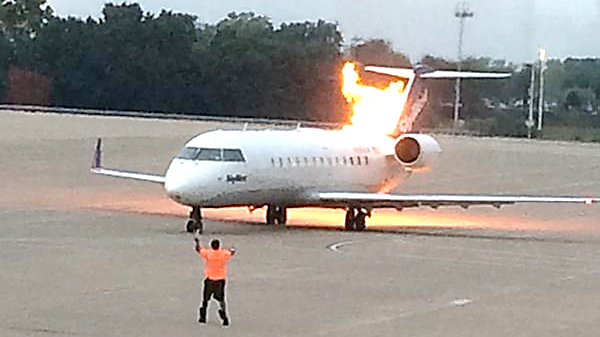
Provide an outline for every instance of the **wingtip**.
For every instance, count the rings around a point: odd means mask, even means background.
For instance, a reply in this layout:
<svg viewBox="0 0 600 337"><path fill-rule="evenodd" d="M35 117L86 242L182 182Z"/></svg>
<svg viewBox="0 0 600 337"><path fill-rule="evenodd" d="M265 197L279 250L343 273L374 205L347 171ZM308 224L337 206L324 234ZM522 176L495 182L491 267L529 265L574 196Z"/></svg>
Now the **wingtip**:
<svg viewBox="0 0 600 337"><path fill-rule="evenodd" d="M96 144L95 150L92 163L91 169L94 170L102 167L102 138L98 138Z"/></svg>

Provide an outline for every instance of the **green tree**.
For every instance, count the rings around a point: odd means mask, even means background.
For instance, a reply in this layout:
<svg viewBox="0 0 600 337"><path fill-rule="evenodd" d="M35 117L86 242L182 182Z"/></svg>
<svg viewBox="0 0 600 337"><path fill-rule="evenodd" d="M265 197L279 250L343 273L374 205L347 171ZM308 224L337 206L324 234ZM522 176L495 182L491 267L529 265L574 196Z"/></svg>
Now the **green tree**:
<svg viewBox="0 0 600 337"><path fill-rule="evenodd" d="M72 17L67 19L61 18L54 18L49 21L47 27L41 31L35 42L35 54L40 56L36 67L51 77L53 82L53 104L61 106L96 108L103 108L107 107L105 100L106 95L101 94L103 86L104 74L106 63L101 54L101 48L98 43L98 23L91 19L84 21Z"/></svg>
<svg viewBox="0 0 600 337"><path fill-rule="evenodd" d="M265 117L266 110L265 105L269 103L264 98L271 86L269 79L270 67L268 60L273 43L272 39L273 27L269 19L263 16L258 16L253 13L230 13L227 18L217 24L215 34L210 43L207 55L206 66L207 78L211 82L206 84L209 92L209 108L211 113L235 116L251 116L255 114Z"/></svg>
<svg viewBox="0 0 600 337"><path fill-rule="evenodd" d="M353 39L349 52L351 59L365 65L373 65L394 67L413 68L410 59L405 54L394 51L392 44L388 41L381 39L369 39L365 40L358 38Z"/></svg>
<svg viewBox="0 0 600 337"><path fill-rule="evenodd" d="M341 66L341 55L339 50L341 43L341 37L336 25L322 21L291 24L284 24L277 30L268 18L250 13L231 13L227 18L216 25L216 31L207 51L207 77L210 81L209 90L210 112L225 115L304 119L339 119L340 104L343 100L339 91L338 73Z"/></svg>
<svg viewBox="0 0 600 337"><path fill-rule="evenodd" d="M33 39L38 32L43 28L52 17L53 13L52 8L48 5L46 0L2 0L0 8L0 28L3 34L13 41L25 39Z"/></svg>
<svg viewBox="0 0 600 337"><path fill-rule="evenodd" d="M7 37L0 33L0 103L6 99L8 68L10 59L13 52L13 45L9 41Z"/></svg>
<svg viewBox="0 0 600 337"><path fill-rule="evenodd" d="M585 111L591 109L593 109L593 105L596 100L596 96L593 90L589 89L573 88L567 91L565 96L564 101L565 108L569 111Z"/></svg>
<svg viewBox="0 0 600 337"><path fill-rule="evenodd" d="M578 59L568 58L563 63L565 75L564 78L563 89L567 90L567 94L574 88L582 89L587 91L590 93L584 95L591 102L586 102L597 108L598 104L597 98L600 97L600 58L592 58ZM570 107L572 102L565 102L565 106ZM580 92L576 95L582 96L584 92Z"/></svg>
<svg viewBox="0 0 600 337"><path fill-rule="evenodd" d="M546 68L544 72L544 82L545 80L544 89L545 101L558 103L563 101L564 97L564 84L566 76L565 68L562 61L558 59L549 59L546 64Z"/></svg>

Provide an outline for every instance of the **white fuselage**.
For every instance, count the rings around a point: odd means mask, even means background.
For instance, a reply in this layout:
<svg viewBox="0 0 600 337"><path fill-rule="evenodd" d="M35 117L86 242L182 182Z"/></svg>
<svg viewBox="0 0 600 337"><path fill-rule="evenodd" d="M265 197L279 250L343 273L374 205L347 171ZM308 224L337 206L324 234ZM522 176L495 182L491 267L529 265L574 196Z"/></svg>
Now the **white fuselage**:
<svg viewBox="0 0 600 337"><path fill-rule="evenodd" d="M311 195L318 192L387 192L411 174L393 157L394 139L386 136L369 136L359 132L312 129L296 129L298 130L212 131L198 135L187 143L179 156L173 159L165 175L165 189L168 196L177 202L185 205L207 207L251 206L260 207L269 204L285 205L291 207L318 206Z"/></svg>

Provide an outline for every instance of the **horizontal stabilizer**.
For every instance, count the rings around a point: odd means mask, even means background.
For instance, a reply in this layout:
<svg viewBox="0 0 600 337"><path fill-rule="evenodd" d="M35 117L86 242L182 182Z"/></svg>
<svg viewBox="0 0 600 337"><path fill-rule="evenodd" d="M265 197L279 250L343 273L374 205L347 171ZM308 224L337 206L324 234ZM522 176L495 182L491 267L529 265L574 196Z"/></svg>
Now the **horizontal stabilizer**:
<svg viewBox="0 0 600 337"><path fill-rule="evenodd" d="M414 74L414 70L409 68L396 68L384 67L370 66L363 68L367 71L381 74L388 75L405 78L410 78L415 76Z"/></svg>
<svg viewBox="0 0 600 337"><path fill-rule="evenodd" d="M426 72L419 72L418 77L425 79L454 79L458 78L469 79L496 79L507 78L511 76L511 73L483 72L457 71L433 70L428 67L422 67L419 69L427 69ZM364 69L371 72L405 78L409 78L414 76L415 70L408 68L396 68L386 67L368 66Z"/></svg>
<svg viewBox="0 0 600 337"><path fill-rule="evenodd" d="M418 77L425 79L454 79L458 78L469 79L496 79L507 78L512 75L509 73L504 73L482 72L475 72L453 71L443 71L435 71L428 73L423 74Z"/></svg>

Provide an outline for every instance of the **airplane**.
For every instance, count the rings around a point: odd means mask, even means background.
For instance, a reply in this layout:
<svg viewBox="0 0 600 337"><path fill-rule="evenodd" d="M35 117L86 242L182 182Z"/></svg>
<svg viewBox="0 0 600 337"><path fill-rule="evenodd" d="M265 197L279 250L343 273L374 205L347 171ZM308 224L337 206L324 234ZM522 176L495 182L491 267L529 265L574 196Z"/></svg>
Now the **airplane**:
<svg viewBox="0 0 600 337"><path fill-rule="evenodd" d="M590 205L600 202L600 198L564 196L401 194L388 194L403 181L430 168L441 152L439 143L430 135L409 132L412 124L422 109L427 98L426 86L422 82L427 79L450 78L505 78L511 74L446 71L438 71L423 66L412 69L366 66L365 71L396 77L404 81L407 98L394 132L388 135L370 134L354 130L329 130L299 127L293 130L217 130L200 134L189 140L171 162L164 175L159 175L105 168L102 164L102 139L97 140L91 171L96 174L163 184L167 196L176 202L192 208L185 227L188 232L203 232L202 208L247 207L251 210L267 207L265 223L286 225L289 208L315 207L342 209L346 211L344 229L352 231L363 231L366 227L366 221L374 208L393 208L399 210L406 208L426 206L431 207L489 205L499 208L504 205L519 203L578 203Z"/></svg>

